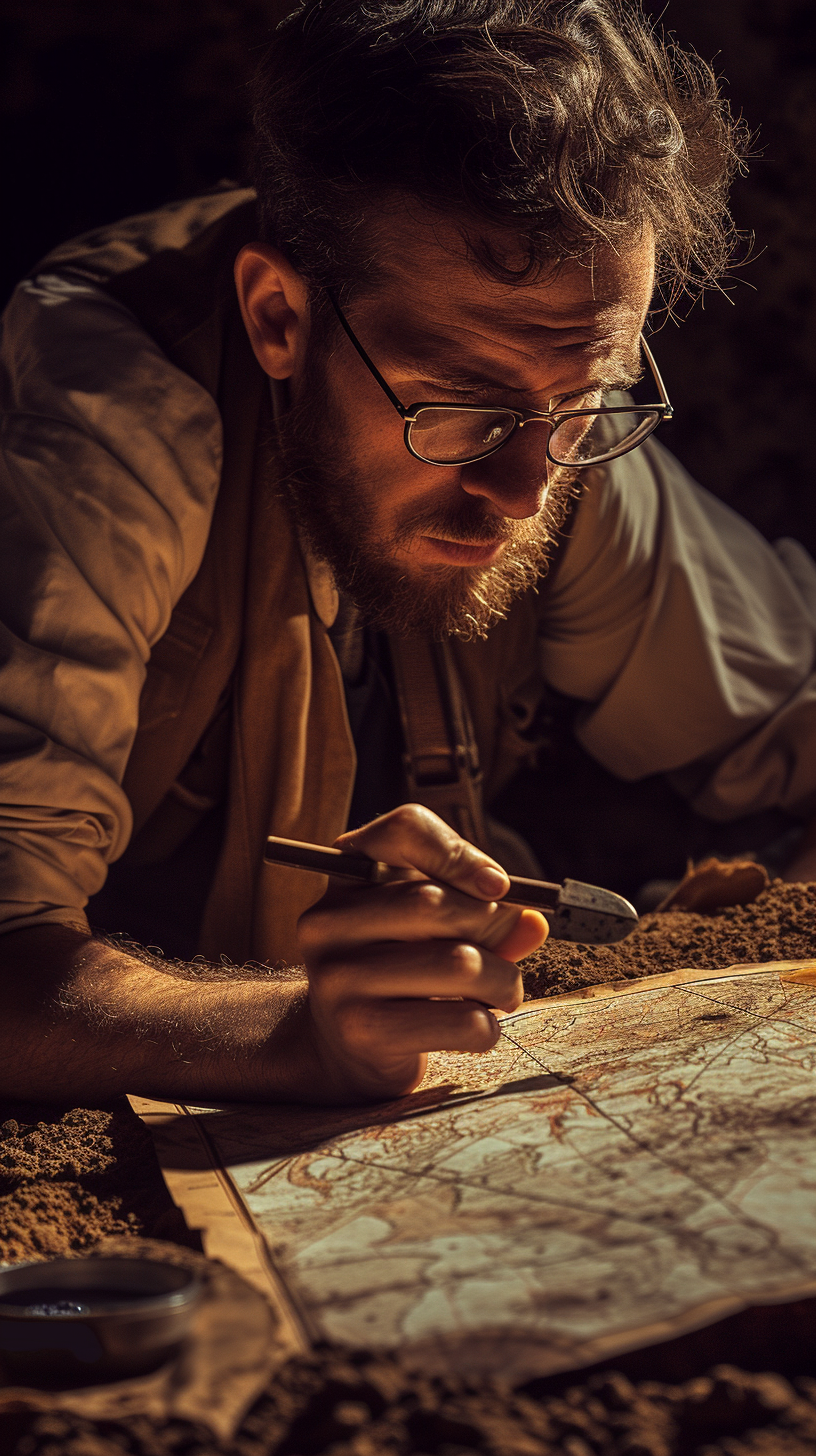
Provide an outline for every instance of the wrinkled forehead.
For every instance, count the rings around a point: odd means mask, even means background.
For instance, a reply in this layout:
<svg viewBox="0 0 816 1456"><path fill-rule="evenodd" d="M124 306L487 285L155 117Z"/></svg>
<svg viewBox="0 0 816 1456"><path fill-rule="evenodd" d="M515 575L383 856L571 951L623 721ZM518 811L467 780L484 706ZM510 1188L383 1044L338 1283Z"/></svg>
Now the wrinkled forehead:
<svg viewBox="0 0 816 1456"><path fill-rule="evenodd" d="M432 324L483 336L506 338L508 344L528 345L533 337L551 335L562 346L570 340L591 344L593 338L637 337L653 293L655 244L648 228L616 249L602 244L578 260L552 261L526 283L514 283L497 277L484 266L474 245L484 239L504 267L518 272L528 258L521 239L504 229L490 229L474 219L439 215L410 202L398 202L380 215L373 227L374 282L354 299L354 317L379 336L399 334L403 341Z"/></svg>

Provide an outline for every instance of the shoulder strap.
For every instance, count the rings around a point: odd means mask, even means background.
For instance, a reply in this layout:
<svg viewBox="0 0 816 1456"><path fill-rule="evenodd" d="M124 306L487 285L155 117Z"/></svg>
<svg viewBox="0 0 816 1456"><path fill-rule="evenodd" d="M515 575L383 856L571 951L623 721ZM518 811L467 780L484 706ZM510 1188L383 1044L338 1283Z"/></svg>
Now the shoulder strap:
<svg viewBox="0 0 816 1456"><path fill-rule="evenodd" d="M427 638L389 638L405 746L404 764L410 797L434 811L466 839L487 851L489 847L482 801L482 776L469 709L448 642L437 643Z"/></svg>

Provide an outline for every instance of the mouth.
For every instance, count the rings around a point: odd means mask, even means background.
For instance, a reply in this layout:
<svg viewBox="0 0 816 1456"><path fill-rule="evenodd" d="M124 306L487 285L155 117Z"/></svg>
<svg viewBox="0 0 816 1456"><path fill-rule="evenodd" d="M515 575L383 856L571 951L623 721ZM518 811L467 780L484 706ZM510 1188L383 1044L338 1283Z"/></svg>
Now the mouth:
<svg viewBox="0 0 816 1456"><path fill-rule="evenodd" d="M419 537L417 554L421 560L436 564L453 564L462 566L489 565L498 558L505 544L503 538L488 542L472 543L428 536Z"/></svg>

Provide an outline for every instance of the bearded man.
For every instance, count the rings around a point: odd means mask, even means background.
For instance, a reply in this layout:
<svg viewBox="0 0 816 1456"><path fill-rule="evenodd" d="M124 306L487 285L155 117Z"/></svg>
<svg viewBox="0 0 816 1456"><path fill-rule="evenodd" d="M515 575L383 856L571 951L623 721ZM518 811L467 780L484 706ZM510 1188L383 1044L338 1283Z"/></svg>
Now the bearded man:
<svg viewBox="0 0 816 1456"><path fill-rule="evenodd" d="M520 835L490 814L506 784L536 760L547 693L577 704L576 731L585 749L624 783L665 773L712 822L777 807L806 818L816 802L815 568L795 542L776 551L690 480L652 437L671 408L643 332L656 286L667 296L714 279L733 241L724 198L739 141L704 65L662 45L631 6L604 0L309 1L279 28L256 83L256 192L227 187L64 245L23 281L6 316L2 720L2 1092L33 1098L100 1098L131 1090L170 1098L344 1100L394 1095L415 1087L430 1049L487 1050L499 1034L491 1008L514 1009L523 994L516 962L543 938L541 918L501 904L509 871L537 868ZM314 877L262 862L268 833L348 846L426 877L324 894Z"/></svg>

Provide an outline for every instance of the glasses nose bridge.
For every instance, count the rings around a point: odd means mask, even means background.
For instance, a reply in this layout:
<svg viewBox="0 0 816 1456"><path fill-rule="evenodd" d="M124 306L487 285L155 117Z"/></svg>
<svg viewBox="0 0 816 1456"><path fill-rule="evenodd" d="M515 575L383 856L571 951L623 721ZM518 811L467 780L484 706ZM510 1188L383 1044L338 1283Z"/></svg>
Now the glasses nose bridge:
<svg viewBox="0 0 816 1456"><path fill-rule="evenodd" d="M520 433L526 424L542 424L549 426L549 432L544 445L545 451L549 446L549 439L552 433L555 423L551 414L543 412L536 412L508 411L514 415L515 420L514 427L490 455L511 445L514 441L518 442ZM532 443L532 437L530 437L530 448L535 448Z"/></svg>
<svg viewBox="0 0 816 1456"><path fill-rule="evenodd" d="M474 462L491 458L514 442L518 440L519 433L525 424L534 423L549 425L551 434L554 427L554 421L550 413L540 412L533 412L528 415L526 412L512 410L506 412L514 417L513 429L499 443L475 458ZM548 449L549 439L544 447Z"/></svg>
<svg viewBox="0 0 816 1456"><path fill-rule="evenodd" d="M523 428L528 424L546 424L553 428L555 423L553 415L548 412L518 412L516 417L517 419L517 427L519 430Z"/></svg>

